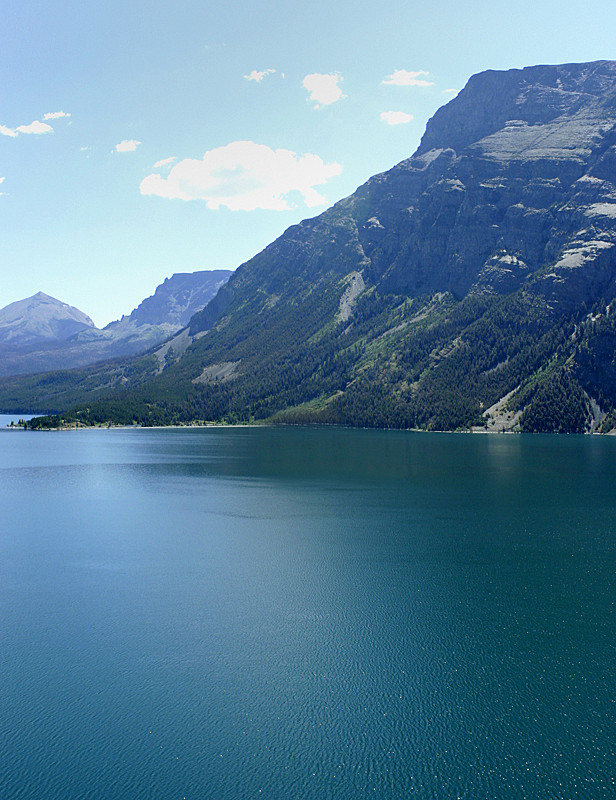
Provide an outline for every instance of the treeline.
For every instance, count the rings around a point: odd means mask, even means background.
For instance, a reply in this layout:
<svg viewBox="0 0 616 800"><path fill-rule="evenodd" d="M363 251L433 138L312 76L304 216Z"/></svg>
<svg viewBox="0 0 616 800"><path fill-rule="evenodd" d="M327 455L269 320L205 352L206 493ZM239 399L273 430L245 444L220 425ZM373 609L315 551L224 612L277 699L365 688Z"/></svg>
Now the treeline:
<svg viewBox="0 0 616 800"><path fill-rule="evenodd" d="M350 320L335 322L341 290L326 283L302 289L302 299L257 296L245 310L222 316L217 328L195 342L182 357L152 380L146 380L144 367L131 378L132 388L120 391L118 382L106 391L105 398L75 405L63 415L86 425L117 424L160 425L197 421L322 423L369 427L457 430L485 424L482 411L521 385L510 406L522 411L521 430L529 431L583 432L589 425L588 391L608 412L616 406L616 317L602 300L590 311L583 306L574 314L558 315L541 296L522 290L514 296L469 296L458 302L450 294L412 299L396 295L380 296L375 288L361 295ZM229 379L195 382L207 365L233 361L238 367Z"/></svg>
<svg viewBox="0 0 616 800"><path fill-rule="evenodd" d="M9 413L26 408L30 411L60 413L66 409L97 400L110 398L120 388L126 386L139 386L149 380L157 373L158 361L154 355L146 355L137 357L109 361L89 367L22 376L16 376L0 379L0 406Z"/></svg>

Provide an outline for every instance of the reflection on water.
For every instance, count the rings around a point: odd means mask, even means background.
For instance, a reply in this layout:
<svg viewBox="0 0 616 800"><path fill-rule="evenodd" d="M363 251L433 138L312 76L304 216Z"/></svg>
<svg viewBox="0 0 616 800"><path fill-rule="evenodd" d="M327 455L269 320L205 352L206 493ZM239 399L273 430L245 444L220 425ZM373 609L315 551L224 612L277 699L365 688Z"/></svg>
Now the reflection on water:
<svg viewBox="0 0 616 800"><path fill-rule="evenodd" d="M616 644L614 610L616 440L593 437L468 436L332 429L239 428L18 433L0 441L0 500L4 518L0 546L0 611L3 627L3 657L0 666L0 797L4 798L130 797L268 798L474 798L611 797L616 760L613 688Z"/></svg>

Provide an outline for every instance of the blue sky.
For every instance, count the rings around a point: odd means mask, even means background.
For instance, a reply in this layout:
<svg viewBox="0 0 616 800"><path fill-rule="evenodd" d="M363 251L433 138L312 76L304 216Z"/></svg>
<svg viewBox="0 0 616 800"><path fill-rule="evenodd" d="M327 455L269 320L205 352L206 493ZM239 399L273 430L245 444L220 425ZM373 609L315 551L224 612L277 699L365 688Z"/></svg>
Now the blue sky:
<svg viewBox="0 0 616 800"><path fill-rule="evenodd" d="M0 234L2 245L0 307L41 290L86 311L99 327L129 311L173 272L237 267L297 221L320 213L373 175L410 156L418 144L428 118L477 72L484 70L616 58L616 4L609 0L580 5L538 0L430 4L393 0L384 4L313 0L296 6L272 0L248 2L131 2L3 0L0 15Z"/></svg>

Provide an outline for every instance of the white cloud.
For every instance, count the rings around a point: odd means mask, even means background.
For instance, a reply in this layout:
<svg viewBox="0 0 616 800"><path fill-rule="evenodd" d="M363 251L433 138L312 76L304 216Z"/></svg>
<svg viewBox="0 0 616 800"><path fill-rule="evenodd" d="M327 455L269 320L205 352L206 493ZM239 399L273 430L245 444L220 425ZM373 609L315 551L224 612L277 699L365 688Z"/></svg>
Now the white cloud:
<svg viewBox="0 0 616 800"><path fill-rule="evenodd" d="M338 84L344 79L337 73L323 74L317 73L313 73L306 76L303 80L302 85L310 94L309 100L314 101L317 106L326 106L346 97Z"/></svg>
<svg viewBox="0 0 616 800"><path fill-rule="evenodd" d="M168 157L170 158L163 159L156 162L153 166L154 169L164 167L169 165L176 160L176 157Z"/></svg>
<svg viewBox="0 0 616 800"><path fill-rule="evenodd" d="M45 122L35 120L28 125L21 125L14 128L10 128L4 125L0 125L0 134L11 137L17 137L19 133L28 134L36 134L36 135L48 133L53 131L52 127ZM62 117L70 117L70 114L61 111L59 112L46 113L43 117L44 120L55 119Z"/></svg>
<svg viewBox="0 0 616 800"><path fill-rule="evenodd" d="M397 69L393 73L382 80L380 84L386 84L400 86L428 86L435 85L431 82L423 79L419 76L426 76L429 74L426 70L412 71Z"/></svg>
<svg viewBox="0 0 616 800"><path fill-rule="evenodd" d="M131 139L129 140L123 140L115 146L115 152L131 152L135 151L142 142L137 140Z"/></svg>
<svg viewBox="0 0 616 800"><path fill-rule="evenodd" d="M43 115L43 119L46 120L58 119L59 118L68 117L72 114L61 111L57 112L50 112Z"/></svg>
<svg viewBox="0 0 616 800"><path fill-rule="evenodd" d="M299 155L287 149L275 149L249 141L237 141L206 152L203 159L184 159L173 167L167 179L155 174L148 175L139 186L142 195L155 195L170 199L203 200L208 208L214 210L224 206L234 211L262 209L284 211L292 207L288 195L293 192L299 193L307 207L322 205L328 201L313 187L321 185L343 172L339 163L326 164L319 156L312 154Z"/></svg>
<svg viewBox="0 0 616 800"><path fill-rule="evenodd" d="M260 82L266 77L271 74L274 74L277 70L269 68L262 71L253 70L250 74L244 76L245 79L251 81Z"/></svg>
<svg viewBox="0 0 616 800"><path fill-rule="evenodd" d="M52 131L52 127L45 123L35 120L31 124L18 126L15 130L20 133L29 134L42 134L47 133Z"/></svg>
<svg viewBox="0 0 616 800"><path fill-rule="evenodd" d="M450 88L451 89L446 89L441 93L448 94L457 95L459 92L459 90Z"/></svg>
<svg viewBox="0 0 616 800"><path fill-rule="evenodd" d="M380 113L380 118L389 125L395 125L408 123L412 121L413 117L412 115L402 111L388 111Z"/></svg>

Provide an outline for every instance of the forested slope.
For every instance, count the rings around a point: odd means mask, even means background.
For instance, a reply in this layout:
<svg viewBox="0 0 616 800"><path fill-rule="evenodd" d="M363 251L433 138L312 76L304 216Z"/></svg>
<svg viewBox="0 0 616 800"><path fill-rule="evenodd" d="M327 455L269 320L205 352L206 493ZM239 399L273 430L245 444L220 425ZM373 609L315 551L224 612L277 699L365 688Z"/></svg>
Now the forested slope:
<svg viewBox="0 0 616 800"><path fill-rule="evenodd" d="M616 286L616 61L482 73L473 77L463 91L432 118L416 155L371 180L320 216L295 226L237 271L204 310L193 317L181 348L168 348L155 366L146 360L127 363L121 380L101 380L93 391L84 373L71 391L56 392L57 405L46 407L89 424L111 421L155 424L198 420L311 422L450 430L470 428L572 431L612 429L616 402L616 366L614 362ZM0 386L0 400L6 408L6 387ZM56 390L69 379L59 376Z"/></svg>

